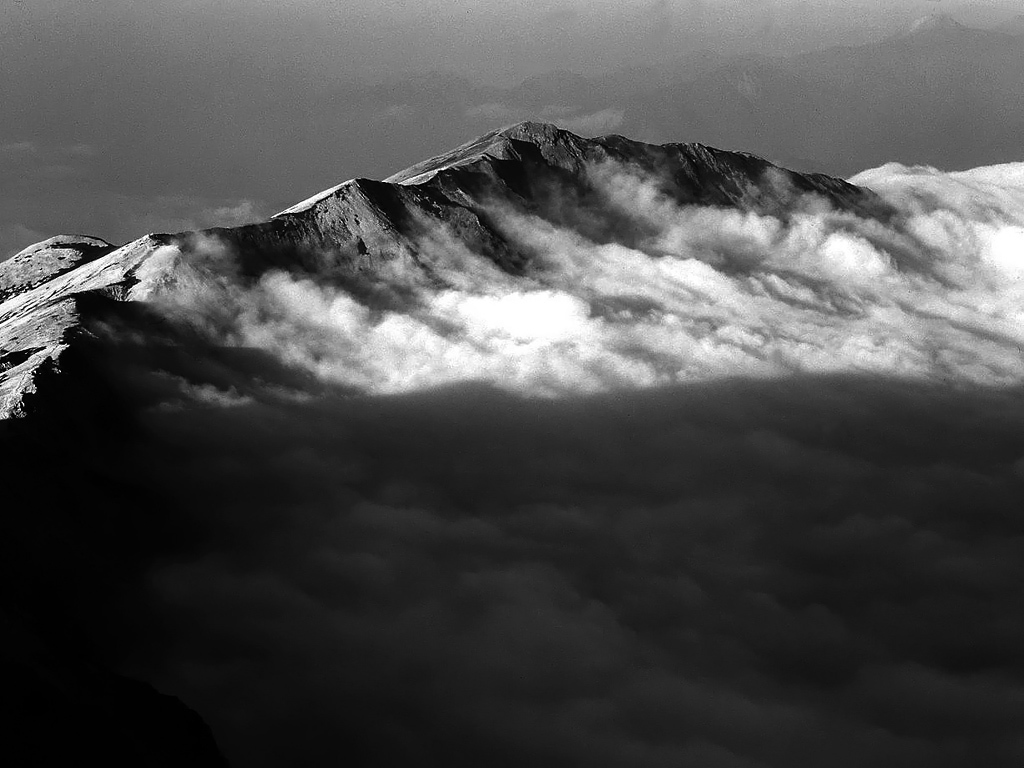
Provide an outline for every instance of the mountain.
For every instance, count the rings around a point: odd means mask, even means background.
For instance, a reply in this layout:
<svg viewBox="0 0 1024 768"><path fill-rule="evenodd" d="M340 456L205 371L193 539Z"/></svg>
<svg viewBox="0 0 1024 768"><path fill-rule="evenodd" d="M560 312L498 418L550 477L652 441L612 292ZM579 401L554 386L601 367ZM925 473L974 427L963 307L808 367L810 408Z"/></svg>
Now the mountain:
<svg viewBox="0 0 1024 768"><path fill-rule="evenodd" d="M522 117L543 118L587 134L587 119L602 114L606 122L593 133L613 130L657 144L682 135L713 146L748 150L786 166L844 176L893 160L954 170L1016 160L1024 153L1020 138L1024 124L1024 105L1017 85L1024 76L1024 49L1010 28L980 29L967 26L946 13L920 17L899 32L870 43L826 48L789 56L717 56L694 54L659 68L626 69L598 77L559 72L535 77L509 89L472 89L453 77L444 100L411 88L399 89L404 110L383 121L389 137L398 145L423 146L423 125L440 137L457 124L466 132Z"/></svg>
<svg viewBox="0 0 1024 768"><path fill-rule="evenodd" d="M114 250L115 246L99 238L71 235L59 235L29 246L0 264L0 302L30 289Z"/></svg>
<svg viewBox="0 0 1024 768"><path fill-rule="evenodd" d="M847 180L789 170L754 155L693 143L650 144L616 135L588 139L546 123L526 122L493 131L380 179L350 178L254 224L143 236L121 246L78 234L47 239L0 265L0 431L4 476L0 553L3 703L18 714L4 747L46 766L99 758L107 765L312 765L720 765L811 766L836 756L852 765L1019 765L1021 521L1024 362L1020 359L1022 168L1010 165L954 174L890 164ZM750 68L742 98L756 100L763 84Z"/></svg>
<svg viewBox="0 0 1024 768"><path fill-rule="evenodd" d="M0 116L5 131L15 137L52 134L51 143L73 147L79 143L103 151L70 155L75 172L90 179L90 194L84 198L64 179L44 170L42 152L7 153L10 184L2 199L0 258L39 232L60 231L61 227L106 233L107 239L122 242L152 228L191 228L219 223L212 211L245 200L268 204L267 212L350 175L376 178L499 126L526 119L546 120L587 137L615 132L656 144L685 139L727 149L750 151L789 168L846 176L892 160L953 170L1016 160L1023 154L1024 109L1018 85L1024 77L1022 47L1012 28L980 30L941 17L924 22L918 34L893 35L869 44L833 47L793 56L729 56L694 50L660 64L589 76L560 72L530 78L516 87L494 87L445 74L394 75L373 84L350 82L337 72L326 78L290 69L263 73L258 83L242 83L227 70L218 85L201 76L148 80L132 104L130 119L110 120L122 94L108 82L99 101L86 86L32 93L31 78L8 77L0 85L3 103L35 105L30 121L22 108ZM88 135L60 120L72 102ZM261 103L264 119L252 120L253 103ZM201 108L202 99L216 100L217 110ZM121 167L134 169L128 190ZM252 157L262 158L257 172Z"/></svg>
<svg viewBox="0 0 1024 768"><path fill-rule="evenodd" d="M513 280L529 281L538 274L537 254L505 234L493 214L498 207L543 219L599 243L639 244L645 228L603 196L590 174L605 166L654 182L658 193L677 205L786 215L805 195L814 195L836 209L881 216L886 208L874 194L834 178L790 172L749 154L726 152L698 144L647 145L618 136L585 139L547 124L521 123L486 135L379 181L360 178L344 182L257 224L187 233L147 235L120 247L90 236L56 236L23 250L0 267L0 443L10 448L6 502L18 508L43 507L35 514L3 516L3 605L11 643L4 661L6 702L22 713L22 747L35 749L44 763L63 760L60 743L36 748L53 722L78 736L78 748L113 765L216 765L221 759L205 725L179 702L108 671L90 648L97 616L115 613L119 597L147 562L184 535L158 500L147 500L144 518L136 510L148 491L120 473L122 447L137 433L132 409L162 403L171 393L160 384L170 371L197 386L227 388L309 387L309 378L266 355L213 340L161 313L159 299L203 275L226 274L250 286L276 270L338 289L370 309L412 311L418 286L444 286L452 268L424 250L424 236L443 230L468 252ZM102 509L87 500L103 498Z"/></svg>
<svg viewBox="0 0 1024 768"><path fill-rule="evenodd" d="M872 193L831 177L786 171L750 154L720 151L700 144L649 145L614 136L588 140L546 124L524 123L497 131L379 181L355 178L288 208L265 222L230 229L216 228L193 234L150 235L117 248L96 239L58 237L30 247L0 266L0 285L6 285L6 299L0 306L0 414L5 418L49 412L54 398L46 391L60 392L61 408L86 413L102 400L85 383L68 392L66 371L79 369L78 345L91 344L90 317L126 302L133 306L182 276L181 258L158 260L153 255L173 246L187 252L208 237L231 249L240 272L251 280L274 268L317 276L376 306L399 306L415 284L441 279L419 252L415 241L441 223L455 232L460 242L513 276L529 273L531 253L503 238L487 211L496 202L573 227L596 242L633 242L643 234L636 224L602 200L587 179L586 168L608 162L657 180L660 192L678 204L743 208L769 213L783 211L801 195L815 193L839 208L876 214L884 208ZM603 214L584 221L570 220L575 208L597 205Z"/></svg>
<svg viewBox="0 0 1024 768"><path fill-rule="evenodd" d="M548 124L527 122L493 132L378 181L361 178L344 182L254 225L188 233L147 235L119 247L97 238L64 234L28 247L0 266L0 443L13 449L4 469L16 480L6 491L8 503L29 509L46 487L46 505L36 515L4 517L3 605L10 636L26 638L10 646L5 661L7 702L22 712L24 740L42 740L46 721L80 734L85 752L107 755L109 765L219 764L217 749L202 723L177 701L105 670L89 648L95 617L115 611L118 597L147 561L179 538L171 513L152 501L144 519L134 511L147 492L119 473L119 447L135 435L133 409L162 402L170 393L159 384L170 371L197 386L221 388L309 387L308 377L253 350L234 349L160 313L160 297L220 270L247 285L279 270L339 290L370 309L413 311L418 287L450 284L451 267L423 248L424 237L443 230L468 252L513 280L530 281L538 275L537 253L502 230L496 209L537 217L598 243L641 246L646 227L607 198L593 179L594 168L642 178L674 205L786 215L808 194L853 214L885 216L885 207L873 193L831 177L790 172L749 154L726 152L698 144L649 145L614 135L588 140ZM59 760L58 744L39 753ZM84 500L104 498L102 510ZM259 370L250 380L238 372Z"/></svg>
<svg viewBox="0 0 1024 768"><path fill-rule="evenodd" d="M111 609L130 575L138 572L159 521L138 519L133 513L143 495L119 477L110 448L119 431L111 415L120 409L113 394L75 375L88 351L76 344L86 332L88 297L76 292L93 290L115 297L127 265L106 260L101 268L82 274L119 248L100 239L81 236L57 236L30 247L0 265L0 287L4 321L0 351L0 441L4 479L4 512L0 526L0 677L3 707L7 714L4 759L13 765L48 766L70 764L89 756L111 766L165 768L190 765L216 767L227 765L209 728L191 708L146 684L112 672L106 662L110 637L94 632L98 616ZM22 419L32 409L38 418Z"/></svg>

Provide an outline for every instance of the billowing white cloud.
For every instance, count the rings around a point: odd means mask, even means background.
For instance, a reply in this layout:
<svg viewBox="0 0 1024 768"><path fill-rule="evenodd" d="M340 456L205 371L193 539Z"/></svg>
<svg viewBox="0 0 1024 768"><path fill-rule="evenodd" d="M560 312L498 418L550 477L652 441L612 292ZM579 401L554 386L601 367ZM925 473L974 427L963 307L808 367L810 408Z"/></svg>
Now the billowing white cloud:
<svg viewBox="0 0 1024 768"><path fill-rule="evenodd" d="M628 243L594 241L582 229L504 208L491 212L508 239L535 255L525 277L512 277L468 249L441 225L417 245L422 258L443 284L427 284L412 267L401 275L418 299L405 311L373 310L336 286L275 271L244 287L218 276L218 291L163 296L161 301L186 304L192 317L217 316L213 328L228 329L230 343L263 349L327 382L370 392L397 392L459 381L485 381L520 392L551 395L672 384L734 375L779 376L795 373L874 373L924 380L1003 384L1024 380L1024 309L1024 166L1009 165L955 174L892 165L863 173L854 180L877 190L898 212L888 223L838 211L811 197L785 218L738 209L683 206L661 193L653 182L608 165L591 169L592 180L610 206L638 230Z"/></svg>

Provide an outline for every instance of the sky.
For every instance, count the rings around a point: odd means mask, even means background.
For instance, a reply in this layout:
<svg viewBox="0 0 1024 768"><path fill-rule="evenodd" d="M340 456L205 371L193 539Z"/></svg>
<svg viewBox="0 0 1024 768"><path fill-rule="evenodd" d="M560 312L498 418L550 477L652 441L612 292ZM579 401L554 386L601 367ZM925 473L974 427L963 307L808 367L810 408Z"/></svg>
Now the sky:
<svg viewBox="0 0 1024 768"><path fill-rule="evenodd" d="M510 5L487 2L277 2L245 0L164 2L15 0L0 7L0 167L0 258L48 235L72 232L122 242L149 232L234 224L266 216L316 191L355 176L381 177L519 116L478 111L472 120L443 113L402 123L403 110L417 94L442 104L459 92L471 106L474 86L513 87L524 79L562 70L591 75L668 62L702 51L780 53L878 39L918 16L939 9L977 26L991 26L1016 14L1013 2L956 3L951 0L904 0L897 2L810 0L670 0L587 3L532 1ZM574 123L583 130L614 128L620 104L609 102L591 112L599 117ZM496 99L492 93L475 102L483 108ZM464 77L466 81L443 79L436 71Z"/></svg>

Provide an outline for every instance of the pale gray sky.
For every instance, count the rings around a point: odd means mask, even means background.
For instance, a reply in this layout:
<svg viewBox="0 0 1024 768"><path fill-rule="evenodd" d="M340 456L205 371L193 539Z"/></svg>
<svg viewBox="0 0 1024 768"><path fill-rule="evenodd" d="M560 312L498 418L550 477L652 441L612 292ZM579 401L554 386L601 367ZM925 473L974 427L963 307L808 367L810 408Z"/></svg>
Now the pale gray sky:
<svg viewBox="0 0 1024 768"><path fill-rule="evenodd" d="M671 61L698 51L773 53L878 39L925 13L941 10L975 26L992 26L1020 12L1019 1L966 2L939 0L601 0L597 2L530 0L513 4L483 0L292 0L2 0L0 12L0 258L33 236L72 230L120 241L142 233L137 228L169 229L209 224L226 209L268 213L354 175L382 176L492 125L438 114L430 121L399 120L411 102L424 97L487 106L496 97L472 92L473 84L419 76L436 71L460 74L476 84L510 87L526 78L557 70L592 74ZM619 104L600 103L578 125L613 128Z"/></svg>
<svg viewBox="0 0 1024 768"><path fill-rule="evenodd" d="M512 4L487 0L347 0L343 4L327 0L160 0L8 0L0 10L4 58L36 67L41 78L59 69L90 76L119 61L146 71L246 65L254 78L264 70L291 67L309 76L349 79L425 68L451 70L506 84L538 72L558 68L593 71L698 47L786 49L868 39L919 15L940 9L970 23L989 24L1020 11L1017 0L737 0L587 0L527 0Z"/></svg>

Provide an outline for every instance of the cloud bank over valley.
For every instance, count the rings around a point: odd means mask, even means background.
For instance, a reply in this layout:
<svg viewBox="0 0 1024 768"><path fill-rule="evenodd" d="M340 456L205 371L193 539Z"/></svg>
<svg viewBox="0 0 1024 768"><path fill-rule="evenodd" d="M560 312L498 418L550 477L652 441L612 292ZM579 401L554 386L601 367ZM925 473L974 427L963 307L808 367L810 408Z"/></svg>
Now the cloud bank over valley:
<svg viewBox="0 0 1024 768"><path fill-rule="evenodd" d="M1014 164L954 174L889 164L854 179L882 196L884 217L839 210L813 194L777 211L685 205L665 194L659 180L613 164L587 166L592 208L553 193L534 215L496 201L488 211L502 235L532 257L520 271L500 269L446 225L424 229L411 256L382 265L394 303L367 301L324 274L274 269L253 277L216 232L151 254L144 268L169 276L138 299L214 348L246 350L251 362L200 382L195 363L171 357L154 373L122 368L125 388L156 377L161 400L141 413L121 468L193 530L193 536L146 570L122 628L137 641L120 667L180 697L205 716L234 765L470 765L719 766L1015 766L1024 756L1024 623L1019 618L1024 550L1024 400L1020 394L1021 249L1024 242L1024 168ZM113 325L101 330L113 344L133 345ZM613 237L597 211L621 214ZM287 382L266 361L298 373Z"/></svg>

